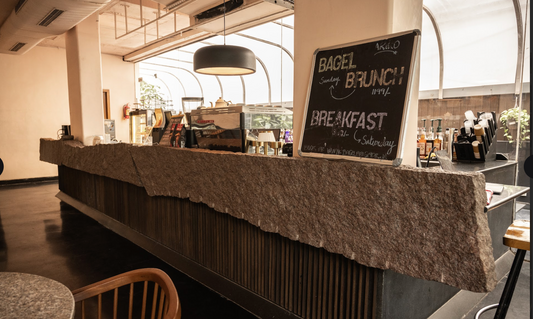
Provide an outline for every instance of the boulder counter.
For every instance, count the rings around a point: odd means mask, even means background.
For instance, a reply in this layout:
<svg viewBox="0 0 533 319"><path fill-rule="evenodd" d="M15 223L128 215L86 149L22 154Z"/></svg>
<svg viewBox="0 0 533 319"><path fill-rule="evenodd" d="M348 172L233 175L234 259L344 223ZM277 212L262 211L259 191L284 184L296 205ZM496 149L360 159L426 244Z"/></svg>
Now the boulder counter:
<svg viewBox="0 0 533 319"><path fill-rule="evenodd" d="M396 318L426 318L461 289L477 292L491 291L497 283L490 228L486 212L485 175L475 172L445 172L441 170L375 165L349 161L330 161L322 159L277 157L216 151L116 144L85 146L78 142L41 139L40 159L59 166L60 198L215 290L262 317L275 316L310 318L389 318L392 312ZM389 299L399 302L420 298L421 306L401 315ZM400 295L392 299L386 296L399 288L387 287L407 281L411 282ZM409 290L438 291L438 297L416 297ZM271 310L254 310L269 305Z"/></svg>

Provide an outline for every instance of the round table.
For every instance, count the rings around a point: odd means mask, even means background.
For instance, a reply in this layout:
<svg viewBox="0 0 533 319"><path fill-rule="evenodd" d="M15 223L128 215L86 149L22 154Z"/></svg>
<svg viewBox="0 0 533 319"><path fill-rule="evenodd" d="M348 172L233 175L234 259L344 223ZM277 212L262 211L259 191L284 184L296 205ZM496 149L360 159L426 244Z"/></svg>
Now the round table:
<svg viewBox="0 0 533 319"><path fill-rule="evenodd" d="M74 298L70 290L62 284L54 280L36 275L31 274L8 272L0 272L0 318L8 318L12 319L21 318L40 318L71 319L74 315Z"/></svg>

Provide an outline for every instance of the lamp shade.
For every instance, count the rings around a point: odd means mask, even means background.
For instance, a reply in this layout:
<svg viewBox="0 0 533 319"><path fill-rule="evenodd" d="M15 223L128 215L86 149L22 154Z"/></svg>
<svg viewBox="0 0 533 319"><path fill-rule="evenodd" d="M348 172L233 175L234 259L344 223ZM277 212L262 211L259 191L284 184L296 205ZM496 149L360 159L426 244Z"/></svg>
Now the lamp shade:
<svg viewBox="0 0 533 319"><path fill-rule="evenodd" d="M267 131L269 132L265 132L259 133L257 141L260 142L274 142L276 141L274 135L272 131Z"/></svg>
<svg viewBox="0 0 533 319"><path fill-rule="evenodd" d="M227 45L214 45L201 48L196 51L193 58L193 63L194 71L202 74L217 75L243 75L255 73L256 69L256 61L255 54L250 50L243 47Z"/></svg>

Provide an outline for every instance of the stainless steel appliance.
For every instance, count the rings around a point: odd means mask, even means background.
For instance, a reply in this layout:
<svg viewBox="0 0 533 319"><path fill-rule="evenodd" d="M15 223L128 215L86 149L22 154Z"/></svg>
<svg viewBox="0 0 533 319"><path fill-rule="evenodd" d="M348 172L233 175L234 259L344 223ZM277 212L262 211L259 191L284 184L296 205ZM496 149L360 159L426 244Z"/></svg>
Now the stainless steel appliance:
<svg viewBox="0 0 533 319"><path fill-rule="evenodd" d="M147 109L141 110L134 110L129 112L130 118L130 143L137 144L145 144L150 136L152 129L153 122L152 120L153 110Z"/></svg>
<svg viewBox="0 0 533 319"><path fill-rule="evenodd" d="M282 136L281 132L292 129L293 112L289 110L281 107L235 105L226 107L208 108L204 108L191 111L191 121L190 126L194 133L198 147L213 150L225 150L237 152L248 152L248 147L253 141L257 141L258 133L266 130L274 132L276 141Z"/></svg>
<svg viewBox="0 0 533 319"><path fill-rule="evenodd" d="M104 119L105 139L106 143L107 143L116 139L115 124L115 120L111 119ZM108 140L109 138L109 142Z"/></svg>

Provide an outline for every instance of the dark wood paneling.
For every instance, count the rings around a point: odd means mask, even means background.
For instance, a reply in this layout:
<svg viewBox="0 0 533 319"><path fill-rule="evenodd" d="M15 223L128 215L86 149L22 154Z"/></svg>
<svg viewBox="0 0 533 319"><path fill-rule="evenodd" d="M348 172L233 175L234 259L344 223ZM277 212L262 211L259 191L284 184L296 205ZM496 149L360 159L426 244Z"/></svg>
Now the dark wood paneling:
<svg viewBox="0 0 533 319"><path fill-rule="evenodd" d="M194 203L189 200L162 196L150 197L142 187L60 166L59 171L59 186L61 191L152 239L176 252L286 309L302 318L323 319L351 318L363 319L378 318L378 278L383 271L361 265L340 255L285 238L277 234L264 232L244 220L235 218L227 214L217 212L203 204Z"/></svg>

